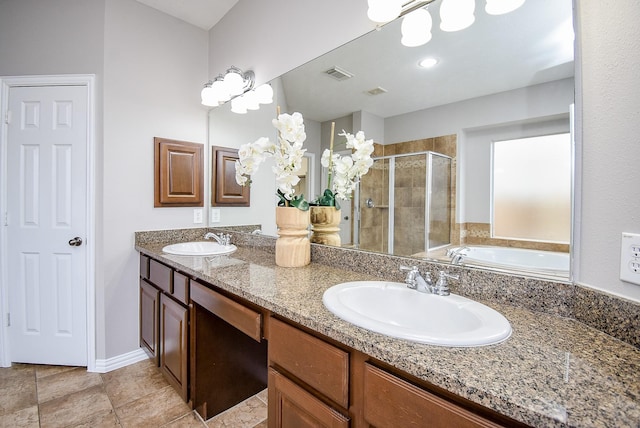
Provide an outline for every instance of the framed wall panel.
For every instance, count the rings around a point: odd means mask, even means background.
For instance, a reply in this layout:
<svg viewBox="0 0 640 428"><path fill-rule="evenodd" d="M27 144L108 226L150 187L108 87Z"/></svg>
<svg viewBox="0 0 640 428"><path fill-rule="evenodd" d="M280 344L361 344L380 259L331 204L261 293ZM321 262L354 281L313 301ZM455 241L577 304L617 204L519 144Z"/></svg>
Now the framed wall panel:
<svg viewBox="0 0 640 428"><path fill-rule="evenodd" d="M155 171L154 207L200 207L204 206L203 187L203 144L154 137Z"/></svg>
<svg viewBox="0 0 640 428"><path fill-rule="evenodd" d="M224 147L212 147L212 189L211 206L223 206L246 207L250 207L250 187L237 184L235 177L235 161L239 159L238 150Z"/></svg>

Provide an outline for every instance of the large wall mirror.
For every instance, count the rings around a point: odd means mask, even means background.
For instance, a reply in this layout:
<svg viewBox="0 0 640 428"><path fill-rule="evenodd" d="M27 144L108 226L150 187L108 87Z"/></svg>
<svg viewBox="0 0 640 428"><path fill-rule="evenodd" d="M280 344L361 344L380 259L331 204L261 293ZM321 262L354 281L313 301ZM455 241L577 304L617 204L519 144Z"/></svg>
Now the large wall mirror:
<svg viewBox="0 0 640 428"><path fill-rule="evenodd" d="M504 15L489 15L484 10L485 0L476 0L475 23L460 32L445 32L438 29L440 1L427 6L434 20L432 40L420 47L406 47L401 44L401 18L272 80L275 103L240 116L231 112L227 105L210 110L210 145L236 147L262 136L277 137L271 123L278 104L284 112L301 111L305 120L310 167L306 172L307 200L318 196L325 181L319 161L323 150L328 147L331 122L335 123L336 133L362 131L377 144L374 165L363 178L353 200L343 203L342 245L365 250L511 271L569 281L573 198L573 153L571 110L574 99L574 45L572 0L528 0L519 9ZM253 178L250 208L222 208L221 221L210 226L260 224L265 234L275 235L275 183L268 165ZM436 64L428 69L419 65L424 58L435 58Z"/></svg>

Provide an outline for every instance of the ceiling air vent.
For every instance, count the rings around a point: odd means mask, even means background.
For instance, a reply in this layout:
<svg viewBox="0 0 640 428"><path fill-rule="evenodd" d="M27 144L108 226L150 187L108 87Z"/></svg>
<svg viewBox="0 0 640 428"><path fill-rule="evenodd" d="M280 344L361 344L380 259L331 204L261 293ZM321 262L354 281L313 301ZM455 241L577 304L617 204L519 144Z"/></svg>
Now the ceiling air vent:
<svg viewBox="0 0 640 428"><path fill-rule="evenodd" d="M348 79L354 76L350 73L336 66L335 66L331 68L324 72L333 78L340 81Z"/></svg>
<svg viewBox="0 0 640 428"><path fill-rule="evenodd" d="M387 92L387 90L381 87L377 87L370 90L366 91L366 93L372 96L379 95Z"/></svg>

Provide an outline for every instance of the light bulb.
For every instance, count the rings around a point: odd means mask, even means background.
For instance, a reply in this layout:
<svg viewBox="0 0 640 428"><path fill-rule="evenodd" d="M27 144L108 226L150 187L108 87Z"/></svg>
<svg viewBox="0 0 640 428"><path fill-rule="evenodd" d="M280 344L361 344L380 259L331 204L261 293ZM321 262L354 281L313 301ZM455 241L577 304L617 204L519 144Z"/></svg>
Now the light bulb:
<svg viewBox="0 0 640 428"><path fill-rule="evenodd" d="M227 87L221 78L214 80L212 84L212 88L219 102L223 103L229 101L231 98L229 93Z"/></svg>
<svg viewBox="0 0 640 428"><path fill-rule="evenodd" d="M226 87L229 94L233 96L234 95L239 95L243 93L244 87L244 79L240 73L233 69L229 69L224 78L224 83Z"/></svg>
<svg viewBox="0 0 640 428"><path fill-rule="evenodd" d="M248 113L247 112L245 101L242 95L237 97L232 99L231 102L231 111L235 113L242 114Z"/></svg>
<svg viewBox="0 0 640 428"><path fill-rule="evenodd" d="M212 107L220 105L219 104L218 100L215 95L215 91L212 89L211 85L208 84L202 89L201 94L201 101L203 105Z"/></svg>
<svg viewBox="0 0 640 428"><path fill-rule="evenodd" d="M434 66L438 63L438 60L434 58L430 57L424 59L419 62L419 65L424 68L430 68Z"/></svg>
<svg viewBox="0 0 640 428"><path fill-rule="evenodd" d="M472 25L475 20L474 12L475 10L475 0L443 0L440 9L441 24L440 25L441 30L450 32L462 30Z"/></svg>
<svg viewBox="0 0 640 428"><path fill-rule="evenodd" d="M246 107L247 110L257 110L259 109L259 105L258 98L254 90L245 93L242 97L244 100Z"/></svg>
<svg viewBox="0 0 640 428"><path fill-rule="evenodd" d="M368 0L368 4L369 8L367 13L370 20L377 23L384 23L392 21L400 15L402 7L402 0Z"/></svg>
<svg viewBox="0 0 640 428"><path fill-rule="evenodd" d="M273 88L268 84L263 84L255 89L256 95L260 104L271 104L273 101Z"/></svg>
<svg viewBox="0 0 640 428"><path fill-rule="evenodd" d="M511 12L515 10L524 4L525 0L487 0L487 3L485 9L486 12L491 15L500 15L505 14Z"/></svg>
<svg viewBox="0 0 640 428"><path fill-rule="evenodd" d="M402 22L401 29L402 36L401 43L405 46L410 47L414 47L423 45L430 41L432 37L431 31L432 27L432 19L430 13L425 9L417 9L404 17Z"/></svg>

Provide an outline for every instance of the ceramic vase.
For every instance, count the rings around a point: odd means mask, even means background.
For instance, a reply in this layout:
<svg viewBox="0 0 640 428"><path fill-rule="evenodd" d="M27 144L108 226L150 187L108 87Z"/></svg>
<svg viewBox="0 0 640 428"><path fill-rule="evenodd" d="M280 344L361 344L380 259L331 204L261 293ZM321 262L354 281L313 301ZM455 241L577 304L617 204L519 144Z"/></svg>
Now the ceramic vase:
<svg viewBox="0 0 640 428"><path fill-rule="evenodd" d="M331 206L312 206L310 209L310 219L313 233L311 236L311 242L325 245L340 246L341 244L341 239L339 233L340 229L339 226L341 218L341 211Z"/></svg>
<svg viewBox="0 0 640 428"><path fill-rule="evenodd" d="M310 211L303 211L293 207L276 207L276 222L278 229L278 237L275 249L276 254L275 259L277 265L284 267L301 267L310 264L310 242L308 236L308 229L310 222Z"/></svg>

